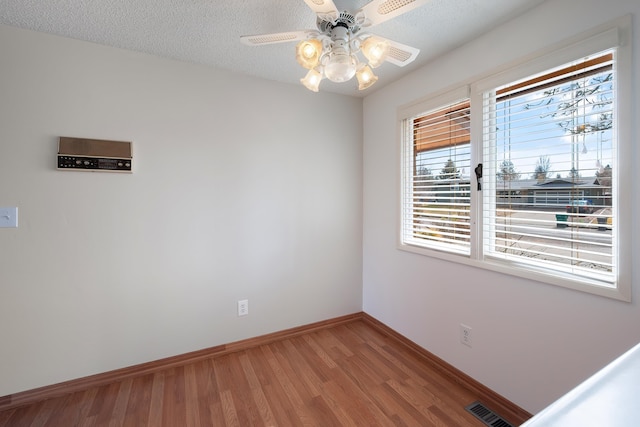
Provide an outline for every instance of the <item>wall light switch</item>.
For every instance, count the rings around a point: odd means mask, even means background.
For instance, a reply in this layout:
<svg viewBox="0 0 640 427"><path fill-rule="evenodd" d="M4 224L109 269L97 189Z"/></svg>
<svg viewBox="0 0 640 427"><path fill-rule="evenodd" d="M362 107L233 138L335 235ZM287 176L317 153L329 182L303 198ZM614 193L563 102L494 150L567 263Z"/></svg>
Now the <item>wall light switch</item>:
<svg viewBox="0 0 640 427"><path fill-rule="evenodd" d="M18 228L18 207L0 207L0 228Z"/></svg>

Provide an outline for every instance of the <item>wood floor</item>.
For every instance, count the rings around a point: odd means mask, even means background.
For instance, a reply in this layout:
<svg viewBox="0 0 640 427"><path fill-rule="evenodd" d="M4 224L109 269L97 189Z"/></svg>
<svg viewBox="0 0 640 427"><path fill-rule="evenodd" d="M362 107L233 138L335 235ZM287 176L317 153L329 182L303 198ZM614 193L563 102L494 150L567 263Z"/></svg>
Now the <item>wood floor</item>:
<svg viewBox="0 0 640 427"><path fill-rule="evenodd" d="M364 320L350 322L239 351L85 390L0 412L0 427L37 426L294 426L439 426L446 427L485 426L463 407L484 397L469 390L429 363L424 357ZM508 419L507 414L500 414L516 426L524 419Z"/></svg>

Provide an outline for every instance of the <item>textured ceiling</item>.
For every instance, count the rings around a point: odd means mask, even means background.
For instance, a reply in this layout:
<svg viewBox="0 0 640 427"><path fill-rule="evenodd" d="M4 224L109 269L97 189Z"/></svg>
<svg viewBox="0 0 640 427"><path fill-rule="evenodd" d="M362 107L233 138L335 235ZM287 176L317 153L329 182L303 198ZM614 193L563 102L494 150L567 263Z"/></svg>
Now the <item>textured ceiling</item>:
<svg viewBox="0 0 640 427"><path fill-rule="evenodd" d="M231 0L227 1L213 0L0 0L0 23L165 57L202 64L285 83L297 84L307 71L297 64L294 55L295 42L254 47L241 44L238 37L245 35L308 29L315 29L315 15L302 0ZM544 0L432 0L425 5L396 18L373 27L366 31L421 49L415 62L404 67L399 67L387 62L375 70L379 80L372 88L358 92L356 80L338 84L324 79L319 90L355 96L363 96L397 79L447 51L463 44L494 27L535 6ZM333 0L339 10L356 11L369 0Z"/></svg>

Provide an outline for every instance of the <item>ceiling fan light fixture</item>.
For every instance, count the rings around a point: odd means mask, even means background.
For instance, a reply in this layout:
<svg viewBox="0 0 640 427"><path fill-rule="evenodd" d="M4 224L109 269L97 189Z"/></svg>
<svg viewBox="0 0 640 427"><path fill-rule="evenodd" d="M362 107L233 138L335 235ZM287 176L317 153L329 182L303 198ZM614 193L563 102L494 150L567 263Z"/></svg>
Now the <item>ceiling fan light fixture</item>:
<svg viewBox="0 0 640 427"><path fill-rule="evenodd" d="M364 90L373 85L379 78L374 74L369 65L362 64L356 73L356 76L359 84L358 89L360 90Z"/></svg>
<svg viewBox="0 0 640 427"><path fill-rule="evenodd" d="M319 71L315 69L310 69L306 76L300 80L303 85L308 89L314 92L319 92L319 85L323 77Z"/></svg>
<svg viewBox="0 0 640 427"><path fill-rule="evenodd" d="M319 64L323 49L322 42L317 39L307 39L309 40L304 40L298 43L296 47L296 59L299 64L305 68L309 69L313 69Z"/></svg>
<svg viewBox="0 0 640 427"><path fill-rule="evenodd" d="M362 47L361 49L363 54L368 60L371 67L375 68L381 65L386 59L388 55L389 49L389 41L382 39L373 36L369 37L362 42Z"/></svg>
<svg viewBox="0 0 640 427"><path fill-rule="evenodd" d="M333 0L303 0L316 16L316 29L301 30L267 34L248 35L240 37L241 42L247 45L254 46L297 41L295 57L298 63L303 67L309 70L306 76L299 81L310 90L317 92L322 79L326 78L337 83L346 82L357 76L359 90L363 90L374 84L379 78L371 71L386 61L401 67L414 61L421 50L362 31L408 12L426 4L430 0L368 0L364 6L354 11L338 10Z"/></svg>

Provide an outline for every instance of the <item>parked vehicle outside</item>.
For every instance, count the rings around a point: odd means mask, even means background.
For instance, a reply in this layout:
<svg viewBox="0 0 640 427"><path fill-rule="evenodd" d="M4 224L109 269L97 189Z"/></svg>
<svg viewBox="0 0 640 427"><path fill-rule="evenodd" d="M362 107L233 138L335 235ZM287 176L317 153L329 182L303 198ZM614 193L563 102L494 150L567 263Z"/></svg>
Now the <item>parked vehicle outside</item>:
<svg viewBox="0 0 640 427"><path fill-rule="evenodd" d="M590 200L580 199L582 200L574 200L570 202L570 204L566 206L566 213L583 214L590 214L594 212L593 202Z"/></svg>

